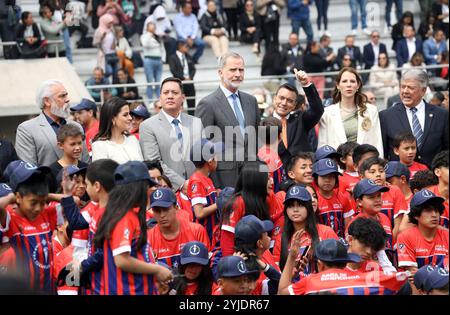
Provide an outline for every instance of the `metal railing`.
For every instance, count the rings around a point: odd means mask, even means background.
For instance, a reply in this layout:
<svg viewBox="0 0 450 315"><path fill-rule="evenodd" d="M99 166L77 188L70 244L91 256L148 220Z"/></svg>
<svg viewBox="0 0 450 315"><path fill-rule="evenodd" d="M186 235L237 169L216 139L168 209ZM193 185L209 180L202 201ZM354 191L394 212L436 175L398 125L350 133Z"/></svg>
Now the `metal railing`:
<svg viewBox="0 0 450 315"><path fill-rule="evenodd" d="M0 46L16 46L17 44L17 42L15 41L9 41L7 42L0 42ZM50 45L55 44L59 44L64 43L64 40L47 40L47 44ZM58 45L55 45L56 49L55 55L57 56L55 57L59 57L59 49Z"/></svg>

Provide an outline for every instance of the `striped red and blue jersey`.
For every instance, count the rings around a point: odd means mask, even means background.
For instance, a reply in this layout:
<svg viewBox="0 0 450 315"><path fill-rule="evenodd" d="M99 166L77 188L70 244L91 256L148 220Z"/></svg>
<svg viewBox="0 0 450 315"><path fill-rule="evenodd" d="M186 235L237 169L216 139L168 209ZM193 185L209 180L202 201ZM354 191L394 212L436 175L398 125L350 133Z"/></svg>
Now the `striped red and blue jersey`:
<svg viewBox="0 0 450 315"><path fill-rule="evenodd" d="M391 228L394 229L394 221L397 216L402 214L406 214L408 211L408 207L406 203L405 197L401 190L397 186L386 183L385 185L391 190L382 193L382 206L381 213L387 216L391 223Z"/></svg>
<svg viewBox="0 0 450 315"><path fill-rule="evenodd" d="M189 221L194 222L194 215L192 209L192 205L190 199L184 194L180 191L177 191L176 196L178 205L180 209L181 210L187 213L188 217L189 217Z"/></svg>
<svg viewBox="0 0 450 315"><path fill-rule="evenodd" d="M199 241L205 244L208 249L210 245L209 239L203 226L196 223L185 221L187 220L179 220L179 232L177 236L172 239L165 238L160 229L159 223L153 228L148 231L148 241L151 245L156 260L164 263L170 267L177 268L180 261L181 250L186 243L193 241Z"/></svg>
<svg viewBox="0 0 450 315"><path fill-rule="evenodd" d="M87 229L81 230L77 230L73 231L71 243L74 247L86 248L88 247L89 233L89 228ZM99 206L100 205L96 202L90 201L80 212L80 213L88 224L90 224L94 215L94 213L98 210Z"/></svg>
<svg viewBox="0 0 450 315"><path fill-rule="evenodd" d="M196 170L189 179L189 182L187 192L187 196L191 201L192 211L196 222L203 226L206 230L210 243L213 239L213 235L218 227L220 223L220 217L217 211L207 217L202 219L198 219L195 217L194 206L200 204L204 207L208 207L216 203L217 193L213 183L211 179L200 172Z"/></svg>
<svg viewBox="0 0 450 315"><path fill-rule="evenodd" d="M148 242L140 248L136 247L140 233L140 228L139 219L137 213L137 209L132 209L117 223L111 233L111 237L104 242L104 263L103 270L105 282L104 290L104 294L109 295L152 295L157 294L157 290L154 281L153 275L129 273L124 271L117 267L114 261L115 256L125 253L129 253L131 257L149 263L155 262L150 244Z"/></svg>
<svg viewBox="0 0 450 315"><path fill-rule="evenodd" d="M265 162L269 169L269 175L273 180L273 190L276 194L279 190L280 185L282 181L284 171L283 164L279 155L277 151L271 150L267 145L263 145L258 151L258 158Z"/></svg>
<svg viewBox="0 0 450 315"><path fill-rule="evenodd" d="M60 225L64 223L61 207L48 206L39 214L35 220L31 221L21 215L19 210L11 211L7 211L7 221L9 221L9 226L3 237L7 237L11 246L14 250L15 255L18 266L25 279L29 279L31 288L47 292L54 292L53 273L53 256L52 235L57 225Z"/></svg>
<svg viewBox="0 0 450 315"><path fill-rule="evenodd" d="M94 243L94 239L97 229L99 223L106 209L100 206L94 213L89 224L88 247L88 256L93 256L96 250ZM91 293L96 295L103 294L104 290L104 274L102 270L97 271L93 271L91 274Z"/></svg>
<svg viewBox="0 0 450 315"><path fill-rule="evenodd" d="M436 234L433 240L427 241L423 236L417 226L408 229L399 234L396 245L399 263L398 262L399 267L414 267L418 268L429 264L444 267L444 260L448 260L449 248L449 234L447 230L437 229Z"/></svg>
<svg viewBox="0 0 450 315"><path fill-rule="evenodd" d="M298 282L293 284L288 287L290 295L300 295L323 294L325 293L341 295L393 295L398 292L408 279L408 272L401 272L385 275L379 271L375 271L364 273L347 269L342 269L332 268L325 271L308 276Z"/></svg>
<svg viewBox="0 0 450 315"><path fill-rule="evenodd" d="M444 211L442 215L440 217L440 225L448 229L449 227L449 203L447 198L444 202ZM438 185L435 185L427 189L429 190L435 194L436 196L441 197L445 199L441 194L439 190Z"/></svg>
<svg viewBox="0 0 450 315"><path fill-rule="evenodd" d="M319 191L317 191L318 201L319 223L326 225L332 228L335 232L340 238L344 238L345 227L344 223L344 219L352 217L355 213L353 208L352 208L348 198L347 198L342 194L334 190L332 196L328 199L322 196Z"/></svg>
<svg viewBox="0 0 450 315"><path fill-rule="evenodd" d="M350 197L352 192L355 185L360 181L360 177L358 173L359 172L353 172L353 173L345 171L344 171L340 177L339 175L339 185L338 190L339 192L344 194L346 193L350 193Z"/></svg>

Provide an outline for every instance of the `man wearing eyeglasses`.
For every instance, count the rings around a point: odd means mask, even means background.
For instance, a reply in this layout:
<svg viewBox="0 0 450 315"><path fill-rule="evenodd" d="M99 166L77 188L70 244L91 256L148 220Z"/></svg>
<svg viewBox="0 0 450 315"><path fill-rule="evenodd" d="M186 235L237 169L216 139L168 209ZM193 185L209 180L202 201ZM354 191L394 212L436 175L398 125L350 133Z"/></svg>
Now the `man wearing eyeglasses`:
<svg viewBox="0 0 450 315"><path fill-rule="evenodd" d="M371 69L378 59L379 54L383 53L387 54L386 44L380 43L380 34L378 31L374 30L371 34L371 38L370 42L363 47L363 55L364 69Z"/></svg>

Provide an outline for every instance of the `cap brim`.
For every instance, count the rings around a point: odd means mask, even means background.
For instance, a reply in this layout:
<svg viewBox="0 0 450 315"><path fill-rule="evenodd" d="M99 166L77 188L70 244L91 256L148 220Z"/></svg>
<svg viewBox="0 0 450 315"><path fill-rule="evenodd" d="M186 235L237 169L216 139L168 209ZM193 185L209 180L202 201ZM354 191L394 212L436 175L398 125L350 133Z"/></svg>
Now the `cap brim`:
<svg viewBox="0 0 450 315"><path fill-rule="evenodd" d="M87 167L83 167L81 168L76 171L72 173L69 173L69 176L75 175L81 173L85 173L87 171Z"/></svg>
<svg viewBox="0 0 450 315"><path fill-rule="evenodd" d="M261 272L258 270L251 270L253 271L248 271L244 273L239 273L241 272L235 273L225 273L221 275L219 275L219 279L220 277L231 278L244 276L251 275L255 275Z"/></svg>
<svg viewBox="0 0 450 315"><path fill-rule="evenodd" d="M73 111L79 111L87 108L83 107L85 106L80 106L79 104L71 107L70 106L70 110Z"/></svg>
<svg viewBox="0 0 450 315"><path fill-rule="evenodd" d="M318 256L316 252L316 254L318 259L323 260L321 261L327 262L334 263L332 262L339 263L346 263L351 262L358 263L361 261L361 257L359 255L351 253L347 253L347 257L343 258L331 259L333 260L327 259L323 259Z"/></svg>
<svg viewBox="0 0 450 315"><path fill-rule="evenodd" d="M285 203L289 200L293 200L292 199L296 200L300 200L305 202L310 201L313 199L308 199L297 197L292 196L285 198L285 199L283 203Z"/></svg>
<svg viewBox="0 0 450 315"><path fill-rule="evenodd" d="M185 258L180 258L180 261L182 265L191 264L189 263L194 263L199 264L204 266L209 264L209 259L202 258L198 257L187 257Z"/></svg>
<svg viewBox="0 0 450 315"><path fill-rule="evenodd" d="M174 202L158 200L157 200L150 204L151 209L152 208L157 207L168 208L175 204Z"/></svg>
<svg viewBox="0 0 450 315"><path fill-rule="evenodd" d="M343 176L342 175L339 171L331 170L324 170L322 171L314 173L320 176L323 176L328 175L334 173L338 174L339 176Z"/></svg>
<svg viewBox="0 0 450 315"><path fill-rule="evenodd" d="M130 111L130 113L136 116L138 116L142 118L149 118L150 116L150 114L145 114L133 111Z"/></svg>
<svg viewBox="0 0 450 315"><path fill-rule="evenodd" d="M432 197L423 202L416 204L416 206L419 206L427 203L433 201L438 201L444 203L445 201L445 199L441 197L435 196L433 197Z"/></svg>

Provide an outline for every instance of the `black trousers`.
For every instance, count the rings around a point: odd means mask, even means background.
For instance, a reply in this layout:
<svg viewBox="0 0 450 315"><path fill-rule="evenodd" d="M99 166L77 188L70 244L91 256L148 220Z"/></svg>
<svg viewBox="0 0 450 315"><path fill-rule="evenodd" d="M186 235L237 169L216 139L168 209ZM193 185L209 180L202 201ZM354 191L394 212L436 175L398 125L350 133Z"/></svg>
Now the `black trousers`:
<svg viewBox="0 0 450 315"><path fill-rule="evenodd" d="M190 83L188 84L183 84L183 87L184 93L187 99L188 114L193 115L194 115L195 107L196 106L195 97L196 94L194 84Z"/></svg>

